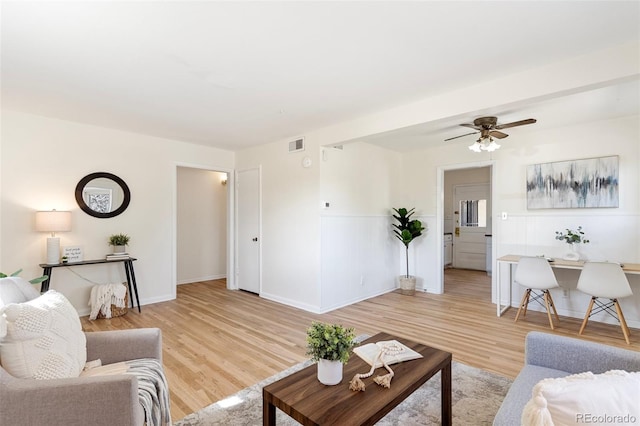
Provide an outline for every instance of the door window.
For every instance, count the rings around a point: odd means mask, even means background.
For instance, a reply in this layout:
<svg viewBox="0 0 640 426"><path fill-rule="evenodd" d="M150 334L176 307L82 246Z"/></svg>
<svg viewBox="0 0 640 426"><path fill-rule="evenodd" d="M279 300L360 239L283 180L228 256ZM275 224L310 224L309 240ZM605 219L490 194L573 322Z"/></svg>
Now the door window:
<svg viewBox="0 0 640 426"><path fill-rule="evenodd" d="M481 200L461 200L459 208L460 214L460 227L487 227L487 200L483 199Z"/></svg>

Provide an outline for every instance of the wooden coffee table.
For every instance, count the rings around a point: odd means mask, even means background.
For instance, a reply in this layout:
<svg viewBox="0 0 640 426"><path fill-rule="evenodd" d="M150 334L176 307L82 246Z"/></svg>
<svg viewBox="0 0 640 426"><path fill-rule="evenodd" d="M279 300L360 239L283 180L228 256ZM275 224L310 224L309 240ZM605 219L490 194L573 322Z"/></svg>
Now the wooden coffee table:
<svg viewBox="0 0 640 426"><path fill-rule="evenodd" d="M305 368L263 388L263 425L275 425L276 407L303 425L370 425L374 424L437 373L441 370L441 407L442 425L451 425L452 419L451 368L452 355L447 352L385 333L380 333L362 342L367 343L395 339L423 355L424 358L391 365L395 375L388 390L372 382L375 376L386 373L385 369L377 369L371 377L363 380L366 386L365 392L356 392L349 390L349 382L356 373L367 373L371 367L356 355L352 355L348 363L344 367L343 381L335 386L322 385L317 379L317 363Z"/></svg>

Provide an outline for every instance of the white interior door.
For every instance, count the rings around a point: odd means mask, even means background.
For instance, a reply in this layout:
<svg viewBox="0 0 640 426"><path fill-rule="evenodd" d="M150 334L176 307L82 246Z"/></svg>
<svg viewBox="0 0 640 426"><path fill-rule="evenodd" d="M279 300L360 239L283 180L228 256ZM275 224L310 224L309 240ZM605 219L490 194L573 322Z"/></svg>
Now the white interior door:
<svg viewBox="0 0 640 426"><path fill-rule="evenodd" d="M454 190L454 217L455 223L453 239L453 267L463 269L486 270L486 243L485 238L488 222L491 217L490 184L474 184L472 185L455 185Z"/></svg>
<svg viewBox="0 0 640 426"><path fill-rule="evenodd" d="M237 245L238 249L237 264L237 278L238 288L258 294L260 293L260 193L260 170L257 168L238 171L236 180L237 202Z"/></svg>

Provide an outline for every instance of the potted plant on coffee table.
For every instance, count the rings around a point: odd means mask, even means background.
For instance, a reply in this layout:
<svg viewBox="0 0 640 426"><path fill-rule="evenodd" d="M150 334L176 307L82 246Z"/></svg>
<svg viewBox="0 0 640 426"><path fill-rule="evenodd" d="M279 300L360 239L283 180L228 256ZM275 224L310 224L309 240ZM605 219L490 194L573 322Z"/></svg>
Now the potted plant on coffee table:
<svg viewBox="0 0 640 426"><path fill-rule="evenodd" d="M347 363L349 358L351 349L355 346L354 340L355 336L353 328L346 328L341 325L335 324L329 324L318 322L313 322L311 326L307 329L307 355L310 355L312 360L318 362L318 366L317 375L320 382L326 385L336 385L342 381L343 365Z"/></svg>
<svg viewBox="0 0 640 426"><path fill-rule="evenodd" d="M411 295L415 294L416 280L416 276L409 276L409 246L411 242L422 235L422 231L425 230L420 221L415 219L410 219L416 209L398 208L400 209L392 208L396 214L392 215L397 222L393 224L395 236L404 244L406 255L406 274L399 277L399 285L402 294Z"/></svg>

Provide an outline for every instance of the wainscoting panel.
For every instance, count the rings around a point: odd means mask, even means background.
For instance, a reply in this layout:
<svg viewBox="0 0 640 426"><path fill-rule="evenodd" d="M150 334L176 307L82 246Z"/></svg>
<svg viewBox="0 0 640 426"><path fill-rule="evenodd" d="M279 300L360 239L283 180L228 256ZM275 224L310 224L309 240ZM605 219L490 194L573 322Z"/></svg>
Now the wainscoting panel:
<svg viewBox="0 0 640 426"><path fill-rule="evenodd" d="M583 260L640 263L640 247L638 243L640 232L640 215L619 213L614 209L599 209L595 211L573 213L568 210L560 214L510 214L507 221L496 219L493 225L499 227L498 257L508 254L561 258L571 249L567 244L555 239L555 231L566 232L567 228L574 230L581 225L586 237L591 241L587 244L579 244L579 251ZM554 269L560 288L551 291L559 314L582 319L590 298L576 289L579 271ZM640 327L640 275L627 275L634 295L620 300L621 305L628 324L633 327ZM501 269L501 279L502 303L508 303L509 277L508 268L504 264ZM514 283L512 289L511 305L517 307L524 291L522 287ZM592 320L615 324L617 322L603 312L593 316ZM543 310L532 304L529 309ZM492 300L495 302L495 291Z"/></svg>
<svg viewBox="0 0 640 426"><path fill-rule="evenodd" d="M398 251L402 245L393 237L390 217L382 216L322 216L321 221L321 310L324 312L387 292L395 288L395 277L398 273Z"/></svg>
<svg viewBox="0 0 640 426"><path fill-rule="evenodd" d="M406 272L405 249L401 242L393 236L392 217L380 216L323 216L321 220L321 310L324 312L394 290L397 286L397 277ZM409 273L418 277L417 290L435 292L438 286L437 279L438 258L434 232L436 228L435 217L431 216L415 217L423 222L427 229L425 234L409 246Z"/></svg>
<svg viewBox="0 0 640 426"><path fill-rule="evenodd" d="M426 229L421 237L410 244L409 253L409 274L417 277L417 290L435 293L439 292L439 280L441 279L442 273L441 261L438 260L442 254L440 248L437 243L436 232L436 216L414 216L414 218L420 220ZM406 272L406 266L404 248L401 243L397 241L402 251L399 258L401 267L399 273L401 274Z"/></svg>

